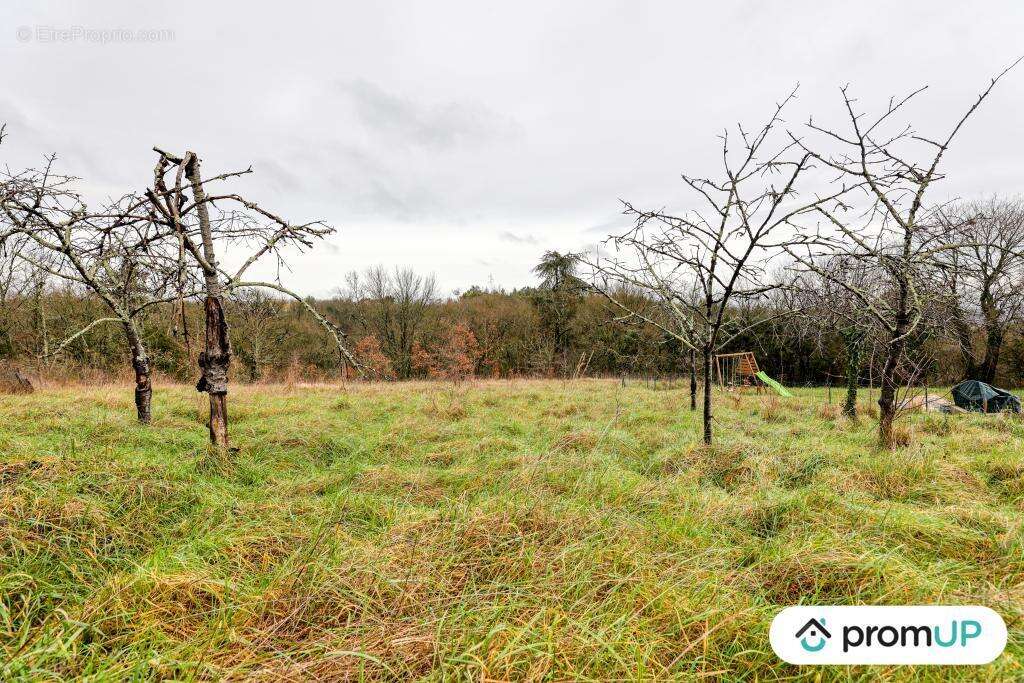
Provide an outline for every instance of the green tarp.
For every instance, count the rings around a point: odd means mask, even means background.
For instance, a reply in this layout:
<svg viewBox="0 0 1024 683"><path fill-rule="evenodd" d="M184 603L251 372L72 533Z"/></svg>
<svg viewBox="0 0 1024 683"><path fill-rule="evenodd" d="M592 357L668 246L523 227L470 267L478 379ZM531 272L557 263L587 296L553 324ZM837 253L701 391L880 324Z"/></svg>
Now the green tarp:
<svg viewBox="0 0 1024 683"><path fill-rule="evenodd" d="M1021 402L1019 398L1008 391L1000 389L976 380L967 380L953 387L951 391L956 406L970 411L991 413L1006 412L1021 413Z"/></svg>

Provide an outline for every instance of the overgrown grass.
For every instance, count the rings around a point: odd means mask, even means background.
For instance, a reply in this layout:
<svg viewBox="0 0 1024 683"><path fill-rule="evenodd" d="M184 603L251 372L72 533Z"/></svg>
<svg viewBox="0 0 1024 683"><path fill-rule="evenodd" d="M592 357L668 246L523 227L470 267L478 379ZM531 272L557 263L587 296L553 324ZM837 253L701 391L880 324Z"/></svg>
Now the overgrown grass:
<svg viewBox="0 0 1024 683"><path fill-rule="evenodd" d="M83 388L0 398L0 679L90 679L435 680L672 679L1009 680L1024 677L1024 532L1024 424L993 416L911 417L912 446L892 452L877 451L871 418L852 423L821 407L824 395L804 390L793 400L734 395L718 402L718 443L710 449L697 444L698 422L683 389L654 390L604 381L520 381L450 386L426 384L238 388L230 395L234 443L240 450L228 464L206 457L202 398L186 387L158 387L150 429L134 425L130 390L120 387ZM781 606L797 604L983 604L1003 614L1011 633L1007 650L995 663L983 668L798 668L781 663L769 650L768 625Z"/></svg>

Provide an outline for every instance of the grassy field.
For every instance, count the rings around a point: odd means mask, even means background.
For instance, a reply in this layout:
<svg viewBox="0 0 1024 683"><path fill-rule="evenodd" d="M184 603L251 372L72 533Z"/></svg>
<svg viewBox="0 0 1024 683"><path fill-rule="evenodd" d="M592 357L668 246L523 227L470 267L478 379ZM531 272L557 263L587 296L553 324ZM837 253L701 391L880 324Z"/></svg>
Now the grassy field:
<svg viewBox="0 0 1024 683"><path fill-rule="evenodd" d="M649 680L678 679L1004 680L1024 678L1024 421L999 417L916 415L907 422L913 444L893 453L876 451L871 418L855 423L837 418L821 392L799 391L795 400L726 396L719 401L717 447L697 446L697 415L689 412L684 391L596 380L487 382L454 387L437 384L354 385L347 388L240 387L230 395L236 457L222 464L206 454L202 399L189 387L157 387L152 428L135 426L129 388L77 388L0 399L0 679L212 679ZM799 603L982 604L1001 612L1011 632L1007 650L993 665L980 668L799 668L783 664L769 650L767 627L780 607Z"/></svg>

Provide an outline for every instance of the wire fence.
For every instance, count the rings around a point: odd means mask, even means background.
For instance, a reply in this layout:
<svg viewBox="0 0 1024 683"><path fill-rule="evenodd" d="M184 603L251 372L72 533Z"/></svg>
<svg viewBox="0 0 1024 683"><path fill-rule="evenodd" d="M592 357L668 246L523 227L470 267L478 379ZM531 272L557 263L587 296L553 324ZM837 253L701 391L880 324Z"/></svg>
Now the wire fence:
<svg viewBox="0 0 1024 683"><path fill-rule="evenodd" d="M922 381L902 386L897 391L896 403L901 409L919 409L922 403L926 410L935 410L938 406L932 406L933 402L955 404L949 383L938 385ZM662 373L638 374L623 373L619 378L621 387L639 387L654 391L679 391L688 393L691 387L689 375L685 373L671 374ZM828 379L838 379L835 383L828 381L822 383L808 382L793 384L783 383L786 389L815 391L810 395L824 405L842 405L846 400L848 389L844 375L832 375ZM856 403L871 405L878 400L880 389L871 376L858 383ZM764 386L755 387L745 386L723 386L719 381L713 381L713 390L721 391L775 395L771 388ZM698 394L703 393L703 379L698 377L695 388ZM1019 389L1010 391L1019 398L1024 399L1024 393Z"/></svg>

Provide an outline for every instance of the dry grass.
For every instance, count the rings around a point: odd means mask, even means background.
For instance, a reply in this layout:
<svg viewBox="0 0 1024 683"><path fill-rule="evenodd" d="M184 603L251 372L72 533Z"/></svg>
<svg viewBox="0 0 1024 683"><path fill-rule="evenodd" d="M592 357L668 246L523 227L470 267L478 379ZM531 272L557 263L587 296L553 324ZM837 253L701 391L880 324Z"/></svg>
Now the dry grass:
<svg viewBox="0 0 1024 683"><path fill-rule="evenodd" d="M894 451L878 450L868 410L854 423L820 408L824 394L803 389L790 401L734 392L716 402L716 445L698 444L699 418L687 410L686 387L622 387L615 381L486 381L454 388L437 384L241 387L230 395L237 455L217 467L208 463L197 397L188 387L157 387L152 428L133 425L131 390L108 385L0 397L0 648L0 678L7 680L748 680L861 680L1020 679L1024 642L1024 525L1024 434L1018 421L982 416L911 416L902 425L911 443ZM797 603L978 603L1002 612L1011 630L1007 653L993 664L973 670L916 668L798 669L779 663L767 645L767 626L779 607Z"/></svg>
<svg viewBox="0 0 1024 683"><path fill-rule="evenodd" d="M818 406L816 410L816 414L819 419L833 421L838 419L842 413L842 409L840 405L824 403Z"/></svg>
<svg viewBox="0 0 1024 683"><path fill-rule="evenodd" d="M775 423L782 422L785 418L785 414L780 401L777 397L772 397L762 402L760 412L761 418L766 422Z"/></svg>

